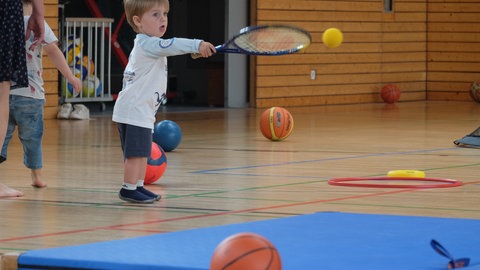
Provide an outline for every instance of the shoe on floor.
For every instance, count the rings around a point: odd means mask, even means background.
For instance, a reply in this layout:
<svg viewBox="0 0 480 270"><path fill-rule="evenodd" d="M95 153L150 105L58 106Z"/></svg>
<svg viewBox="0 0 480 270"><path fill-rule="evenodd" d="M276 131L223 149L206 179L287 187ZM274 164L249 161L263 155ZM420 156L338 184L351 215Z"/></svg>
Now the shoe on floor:
<svg viewBox="0 0 480 270"><path fill-rule="evenodd" d="M58 111L57 118L60 119L69 119L70 116L73 110L72 105L71 103L64 103L60 108L59 113Z"/></svg>
<svg viewBox="0 0 480 270"><path fill-rule="evenodd" d="M154 199L156 198L150 197L136 190L130 190L124 189L122 188L119 193L119 198L123 200L129 202L138 203L142 203L146 204L148 203L152 203L156 200Z"/></svg>
<svg viewBox="0 0 480 270"><path fill-rule="evenodd" d="M161 199L161 195L160 194L156 194L146 189L142 186L142 187L137 186L137 191L138 191L149 197L151 197L155 199L157 201L159 201Z"/></svg>
<svg viewBox="0 0 480 270"><path fill-rule="evenodd" d="M76 104L73 106L73 110L70 115L70 119L81 120L88 120L89 118L89 110L85 105L81 104Z"/></svg>

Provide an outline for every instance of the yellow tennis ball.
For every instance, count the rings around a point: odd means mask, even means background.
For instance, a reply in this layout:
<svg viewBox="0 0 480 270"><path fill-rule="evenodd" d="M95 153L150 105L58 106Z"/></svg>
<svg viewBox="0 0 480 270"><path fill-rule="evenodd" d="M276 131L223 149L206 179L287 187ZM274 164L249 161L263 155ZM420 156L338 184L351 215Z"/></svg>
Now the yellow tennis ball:
<svg viewBox="0 0 480 270"><path fill-rule="evenodd" d="M330 28L326 30L325 30L322 36L322 40L325 45L330 48L335 48L339 46L343 41L343 34L339 29L335 28Z"/></svg>

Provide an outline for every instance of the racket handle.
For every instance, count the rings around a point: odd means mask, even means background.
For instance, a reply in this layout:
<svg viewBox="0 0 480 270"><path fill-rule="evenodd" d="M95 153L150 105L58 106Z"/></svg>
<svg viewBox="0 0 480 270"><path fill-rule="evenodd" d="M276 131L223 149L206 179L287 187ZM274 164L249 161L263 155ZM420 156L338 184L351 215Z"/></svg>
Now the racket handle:
<svg viewBox="0 0 480 270"><path fill-rule="evenodd" d="M191 56L192 59L197 59L202 57L203 56L199 53L192 53Z"/></svg>
<svg viewBox="0 0 480 270"><path fill-rule="evenodd" d="M192 53L191 55L192 59L197 59L202 57L203 56L199 53ZM218 54L219 50L221 51L222 45L219 45L215 47Z"/></svg>

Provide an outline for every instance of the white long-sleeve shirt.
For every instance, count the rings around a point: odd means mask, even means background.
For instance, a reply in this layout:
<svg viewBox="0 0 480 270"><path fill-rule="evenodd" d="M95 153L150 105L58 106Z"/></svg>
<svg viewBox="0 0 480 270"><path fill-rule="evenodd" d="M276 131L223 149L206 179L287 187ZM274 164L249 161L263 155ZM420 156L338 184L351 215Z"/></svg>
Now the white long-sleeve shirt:
<svg viewBox="0 0 480 270"><path fill-rule="evenodd" d="M199 46L202 40L181 38L163 39L142 34L137 34L134 42L134 46L130 54L128 63L124 71L123 84L122 88L115 103L112 118L114 122L127 124L152 129L156 120L155 115L162 102L166 97L168 75L167 58L169 56L179 55L199 52Z"/></svg>

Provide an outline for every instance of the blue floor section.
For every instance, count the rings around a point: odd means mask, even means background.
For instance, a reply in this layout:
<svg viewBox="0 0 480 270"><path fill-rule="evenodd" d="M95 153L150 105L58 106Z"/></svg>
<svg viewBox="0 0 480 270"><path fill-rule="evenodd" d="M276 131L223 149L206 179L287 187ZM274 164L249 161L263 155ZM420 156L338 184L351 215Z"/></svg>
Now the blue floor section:
<svg viewBox="0 0 480 270"><path fill-rule="evenodd" d="M447 269L448 259L435 252L430 245L430 241L434 239L441 243L454 257L470 257L472 267L462 269L480 269L480 220L386 215L324 212L291 217L189 230L128 239L32 251L26 252L19 257L19 269L131 269L204 270L209 269L210 259L217 245L228 236L242 232L254 232L268 238L279 250L284 270L344 270L349 269L364 270L440 270Z"/></svg>

